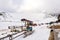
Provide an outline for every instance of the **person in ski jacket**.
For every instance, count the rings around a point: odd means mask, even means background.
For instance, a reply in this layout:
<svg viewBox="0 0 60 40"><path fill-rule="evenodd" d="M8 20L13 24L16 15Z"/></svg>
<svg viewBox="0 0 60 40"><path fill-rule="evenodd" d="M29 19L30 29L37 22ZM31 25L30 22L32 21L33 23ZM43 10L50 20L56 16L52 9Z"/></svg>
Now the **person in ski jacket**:
<svg viewBox="0 0 60 40"><path fill-rule="evenodd" d="M28 25L27 25L26 29L28 30L26 31L32 31L32 27Z"/></svg>

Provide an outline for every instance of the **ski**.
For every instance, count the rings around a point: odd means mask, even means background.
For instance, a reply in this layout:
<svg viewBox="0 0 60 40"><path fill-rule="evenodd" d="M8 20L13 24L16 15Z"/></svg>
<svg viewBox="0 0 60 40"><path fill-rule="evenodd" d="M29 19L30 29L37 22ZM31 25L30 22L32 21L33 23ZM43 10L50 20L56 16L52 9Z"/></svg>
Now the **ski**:
<svg viewBox="0 0 60 40"><path fill-rule="evenodd" d="M25 32L24 36L22 37L25 38L30 35L34 33L34 29L33 31Z"/></svg>

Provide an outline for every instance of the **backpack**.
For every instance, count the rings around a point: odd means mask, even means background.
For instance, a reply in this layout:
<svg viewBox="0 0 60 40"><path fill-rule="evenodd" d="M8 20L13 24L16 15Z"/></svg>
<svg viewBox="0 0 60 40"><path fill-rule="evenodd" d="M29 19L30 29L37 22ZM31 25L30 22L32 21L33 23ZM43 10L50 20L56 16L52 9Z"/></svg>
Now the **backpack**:
<svg viewBox="0 0 60 40"><path fill-rule="evenodd" d="M27 27L27 31L32 31L32 27Z"/></svg>

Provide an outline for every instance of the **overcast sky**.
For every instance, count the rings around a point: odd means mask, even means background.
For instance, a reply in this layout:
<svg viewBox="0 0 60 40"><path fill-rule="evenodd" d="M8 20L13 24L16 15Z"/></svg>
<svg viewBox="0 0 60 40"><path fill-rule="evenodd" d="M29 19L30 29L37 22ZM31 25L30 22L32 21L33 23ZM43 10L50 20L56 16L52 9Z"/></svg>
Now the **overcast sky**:
<svg viewBox="0 0 60 40"><path fill-rule="evenodd" d="M60 0L0 0L0 11L11 12L34 12L38 13L43 12L59 12L60 14Z"/></svg>

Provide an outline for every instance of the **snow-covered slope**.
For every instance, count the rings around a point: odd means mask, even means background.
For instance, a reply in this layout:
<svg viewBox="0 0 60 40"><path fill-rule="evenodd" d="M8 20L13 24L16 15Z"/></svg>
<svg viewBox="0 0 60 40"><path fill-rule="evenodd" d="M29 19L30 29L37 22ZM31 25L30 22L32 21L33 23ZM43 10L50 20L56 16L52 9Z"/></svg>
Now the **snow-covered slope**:
<svg viewBox="0 0 60 40"><path fill-rule="evenodd" d="M10 14L14 16L10 17L9 17L5 20L1 22L0 20L0 29L8 29L8 26L20 26L24 24L20 21L22 19L20 18L25 18L33 21L38 24L41 23L45 23L53 21L57 20L56 19L55 17L51 18L45 18L45 19L43 18L47 15L43 14L39 15L40 14L35 15L37 14L27 14L29 15L25 14ZM14 39L15 40L48 40L49 35L50 33L50 29L47 28L47 25L44 25L40 26L33 27L33 28L35 31L33 34L25 38L22 37L25 35L22 35ZM26 15L27 15L27 16L26 17Z"/></svg>
<svg viewBox="0 0 60 40"><path fill-rule="evenodd" d="M12 40L48 40L50 32L50 29L47 28L47 25L41 25L43 26L39 26L33 27L34 32L32 32L34 33L30 35L25 38L24 37L23 39L24 35L19 36L16 38ZM5 36L10 33L11 32L7 32L7 34L6 35L2 35L2 36L0 35L0 37L1 38L3 36ZM8 38L7 38L3 40L8 40ZM20 35L20 34L21 33L17 34ZM3 31L2 33L4 33ZM1 33L1 32L0 31L0 33Z"/></svg>
<svg viewBox="0 0 60 40"><path fill-rule="evenodd" d="M42 25L44 26L37 26L34 28L35 32L31 35L26 37L27 38L23 38L24 35L22 35L16 38L15 40L48 40L50 32L50 29L47 28L46 25Z"/></svg>
<svg viewBox="0 0 60 40"><path fill-rule="evenodd" d="M40 13L42 14L38 14L34 13L36 14L32 13L34 14L26 13L6 13L7 15L6 14L7 17L4 19L1 15L0 18L1 16L0 23L0 29L8 28L8 26L20 26L24 24L21 22L21 19L24 18L32 21L39 20L39 18L42 19L45 17L45 14ZM9 14L10 15L8 15L8 14Z"/></svg>

